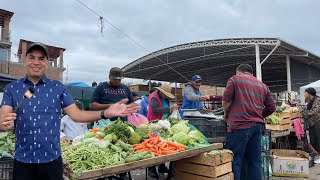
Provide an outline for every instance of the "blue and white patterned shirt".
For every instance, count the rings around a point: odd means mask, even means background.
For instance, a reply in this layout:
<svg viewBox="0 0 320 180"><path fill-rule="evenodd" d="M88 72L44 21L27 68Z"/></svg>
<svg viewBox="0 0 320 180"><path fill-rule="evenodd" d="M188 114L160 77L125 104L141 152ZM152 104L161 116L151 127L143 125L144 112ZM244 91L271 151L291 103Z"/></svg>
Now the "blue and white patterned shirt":
<svg viewBox="0 0 320 180"><path fill-rule="evenodd" d="M74 103L72 96L68 92L62 83L58 81L49 79L44 75L39 82L35 85L26 77L8 84L4 90L2 105L12 106L13 108L17 107L19 103L23 98L24 94L29 87L34 87L34 96L30 99L25 99L17 111L17 117L15 121L15 133L16 137L15 152L15 160L25 163L45 163L53 161L61 156L60 139L61 108L64 108Z"/></svg>

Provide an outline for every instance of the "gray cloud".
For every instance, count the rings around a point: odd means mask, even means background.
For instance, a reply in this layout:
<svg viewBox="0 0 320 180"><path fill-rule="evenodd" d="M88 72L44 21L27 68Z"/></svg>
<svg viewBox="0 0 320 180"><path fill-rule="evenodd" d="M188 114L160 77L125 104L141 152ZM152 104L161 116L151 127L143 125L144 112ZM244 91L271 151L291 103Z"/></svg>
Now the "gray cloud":
<svg viewBox="0 0 320 180"><path fill-rule="evenodd" d="M281 0L264 0L260 1L250 0L228 0L224 1L212 0L178 0L174 1L152 0L125 1L113 0L108 1L100 0L81 0L86 4L124 32L137 41L150 51L158 50L169 46L201 40L241 37L279 37L320 55L318 45L320 38L317 32L319 25L316 21L320 14L317 8L320 2L315 0L301 1ZM17 0L0 0L1 8L15 12L11 24L11 34L13 45L13 52L16 52L20 38L35 41L66 48L65 55L65 67L68 63L69 69L68 73L69 81L83 81L89 84L93 81L106 81L109 69L113 66L121 67L142 56L147 55L146 51L129 40L107 23L105 25L103 36L99 33L98 18L75 0L40 1L36 0L23 1Z"/></svg>

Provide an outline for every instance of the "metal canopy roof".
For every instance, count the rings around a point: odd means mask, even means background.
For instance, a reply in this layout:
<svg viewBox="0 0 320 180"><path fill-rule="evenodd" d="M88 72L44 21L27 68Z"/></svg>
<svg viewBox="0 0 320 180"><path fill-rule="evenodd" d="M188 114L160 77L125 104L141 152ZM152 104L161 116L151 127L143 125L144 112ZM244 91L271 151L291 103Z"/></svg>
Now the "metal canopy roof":
<svg viewBox="0 0 320 180"><path fill-rule="evenodd" d="M194 74L198 74L202 76L203 80L203 84L215 86L225 86L229 78L235 74L236 67L240 64L247 63L251 65L255 70L256 58L256 45L259 45L261 62L266 58L262 66L262 81L266 83L271 88L277 89L277 91L284 91L287 87L286 56L290 57L291 66L298 66L303 65L307 67L314 68L320 72L320 57L300 48L286 42L278 38L239 38L235 39L223 39L203 41L184 44L162 49L142 57L123 67L124 76L130 78L136 78L140 79L184 83L191 79ZM293 77L292 80L296 83L306 83L309 81L314 81L311 76L307 79ZM291 68L291 74L293 74L294 69Z"/></svg>

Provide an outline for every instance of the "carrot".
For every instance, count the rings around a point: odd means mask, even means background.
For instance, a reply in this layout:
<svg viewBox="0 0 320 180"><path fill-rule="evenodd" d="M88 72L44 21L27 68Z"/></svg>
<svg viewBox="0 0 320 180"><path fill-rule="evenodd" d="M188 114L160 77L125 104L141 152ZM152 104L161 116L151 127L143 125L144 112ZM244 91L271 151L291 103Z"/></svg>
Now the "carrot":
<svg viewBox="0 0 320 180"><path fill-rule="evenodd" d="M152 145L148 143L147 142L146 147L151 148L152 148Z"/></svg>
<svg viewBox="0 0 320 180"><path fill-rule="evenodd" d="M179 149L179 148L183 148L187 149L187 146L173 143L171 142L167 142L168 145L171 146L175 147Z"/></svg>
<svg viewBox="0 0 320 180"><path fill-rule="evenodd" d="M139 149L144 149L146 147L142 145L134 147L134 149L138 150Z"/></svg>
<svg viewBox="0 0 320 180"><path fill-rule="evenodd" d="M93 128L95 129L90 129L90 133L91 132L95 133L100 131L101 130L97 129Z"/></svg>
<svg viewBox="0 0 320 180"><path fill-rule="evenodd" d="M134 147L141 146L141 144L133 144L132 146Z"/></svg>
<svg viewBox="0 0 320 180"><path fill-rule="evenodd" d="M175 153L175 151L166 150L168 151L163 150L162 153L163 154L165 155Z"/></svg>

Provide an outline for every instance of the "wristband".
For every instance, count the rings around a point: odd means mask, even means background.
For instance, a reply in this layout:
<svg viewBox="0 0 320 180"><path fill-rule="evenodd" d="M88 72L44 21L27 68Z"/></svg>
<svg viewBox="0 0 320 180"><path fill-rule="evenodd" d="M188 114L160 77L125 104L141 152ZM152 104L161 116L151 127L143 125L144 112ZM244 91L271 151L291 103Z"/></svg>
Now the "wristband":
<svg viewBox="0 0 320 180"><path fill-rule="evenodd" d="M107 119L104 114L105 110L102 110L100 113L100 117L103 119Z"/></svg>

